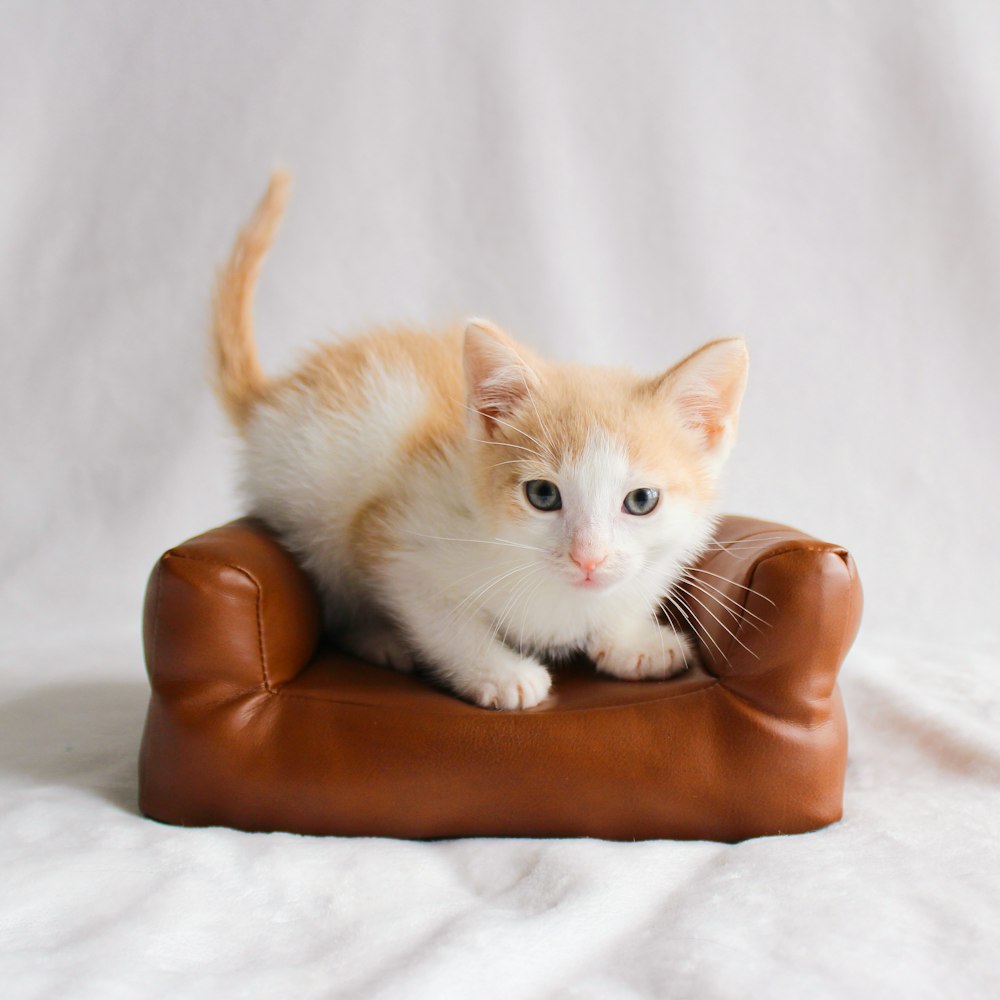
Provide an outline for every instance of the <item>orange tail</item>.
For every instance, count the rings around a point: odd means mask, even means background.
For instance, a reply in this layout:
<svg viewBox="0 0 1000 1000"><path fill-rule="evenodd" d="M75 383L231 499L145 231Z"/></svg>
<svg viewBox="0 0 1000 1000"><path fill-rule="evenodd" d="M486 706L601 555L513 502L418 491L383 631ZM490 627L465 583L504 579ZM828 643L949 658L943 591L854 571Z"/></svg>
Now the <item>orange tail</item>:
<svg viewBox="0 0 1000 1000"><path fill-rule="evenodd" d="M212 344L215 366L215 388L221 404L237 428L244 428L255 404L265 395L268 383L260 367L255 346L252 309L254 292L264 258L272 243L289 197L290 174L280 170L273 173L268 188L251 218L239 235L228 260L217 275L212 312Z"/></svg>

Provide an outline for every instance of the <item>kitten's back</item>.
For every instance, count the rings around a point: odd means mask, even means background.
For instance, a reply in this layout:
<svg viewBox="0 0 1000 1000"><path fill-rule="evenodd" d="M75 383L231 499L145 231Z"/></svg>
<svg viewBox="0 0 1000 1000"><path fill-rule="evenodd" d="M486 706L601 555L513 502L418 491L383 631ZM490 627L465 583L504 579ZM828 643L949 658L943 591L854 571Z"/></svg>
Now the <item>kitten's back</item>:
<svg viewBox="0 0 1000 1000"><path fill-rule="evenodd" d="M277 528L325 583L328 591L356 588L359 580L333 579L350 568L363 568L366 561L362 549L371 548L371 534L396 506L434 501L423 492L439 493L455 462L463 440L464 410L459 329L436 334L394 328L318 348L293 374L270 382L244 422L244 491L253 511Z"/></svg>

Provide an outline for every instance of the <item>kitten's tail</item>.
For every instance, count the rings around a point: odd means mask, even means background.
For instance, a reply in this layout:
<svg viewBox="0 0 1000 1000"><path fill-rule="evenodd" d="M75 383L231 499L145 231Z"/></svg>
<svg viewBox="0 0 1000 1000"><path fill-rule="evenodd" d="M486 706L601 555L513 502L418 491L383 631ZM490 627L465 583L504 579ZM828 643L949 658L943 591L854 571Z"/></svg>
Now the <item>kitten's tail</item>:
<svg viewBox="0 0 1000 1000"><path fill-rule="evenodd" d="M287 171L277 170L272 175L268 188L251 218L239 234L228 260L218 273L212 305L212 349L215 371L215 388L221 404L238 429L244 427L255 404L265 395L268 383L260 367L255 346L252 309L254 292L264 258L272 243L288 199L291 178Z"/></svg>

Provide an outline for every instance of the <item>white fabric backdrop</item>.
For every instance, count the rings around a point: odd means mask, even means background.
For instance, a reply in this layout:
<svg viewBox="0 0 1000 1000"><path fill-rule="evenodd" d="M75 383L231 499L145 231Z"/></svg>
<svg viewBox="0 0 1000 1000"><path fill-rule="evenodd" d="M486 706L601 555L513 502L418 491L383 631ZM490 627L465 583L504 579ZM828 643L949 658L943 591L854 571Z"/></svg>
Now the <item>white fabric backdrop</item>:
<svg viewBox="0 0 1000 1000"><path fill-rule="evenodd" d="M833 995L866 986L876 995L984 995L1000 987L981 929L997 926L1000 747L996 735L996 529L1000 282L1000 6L984 3L469 3L72 3L0 3L0 331L2 335L0 600L4 629L0 878L14 879L0 941L13 981L38 996L56 975L96 996L128 995L147 970L208 993L227 976L244 995L295 984L304 995L392 993L413 974L411 995L463 995L482 973L481 995L737 996L756 986ZM867 590L866 624L844 676L854 733L847 822L818 836L738 846L481 843L426 845L298 840L158 829L134 815L134 754L144 695L136 626L146 574L162 548L236 514L231 440L205 385L205 326L212 273L277 162L295 170L296 196L259 290L258 333L267 367L277 370L314 338L394 319L436 322L475 312L554 356L659 369L709 338L742 332L751 344L752 374L725 507L788 522L853 549ZM235 919L245 904L267 917L286 924L267 976L251 960L261 943ZM68 947L46 973L39 956Z"/></svg>

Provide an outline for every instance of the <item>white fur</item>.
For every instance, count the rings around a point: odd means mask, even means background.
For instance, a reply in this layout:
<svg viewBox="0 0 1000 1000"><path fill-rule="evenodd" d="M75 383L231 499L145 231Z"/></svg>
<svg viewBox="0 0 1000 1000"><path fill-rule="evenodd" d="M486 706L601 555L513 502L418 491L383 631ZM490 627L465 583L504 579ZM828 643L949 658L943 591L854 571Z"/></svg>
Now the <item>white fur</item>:
<svg viewBox="0 0 1000 1000"><path fill-rule="evenodd" d="M371 612L364 575L357 572L348 543L349 526L357 508L393 478L399 444L426 403L426 391L414 374L403 371L388 372L373 364L365 373L360 395L366 402L359 410L347 412L318 408L316 398L303 392L289 392L274 405L263 405L256 410L246 432L243 486L253 512L272 525L320 583L331 625L342 626Z"/></svg>
<svg viewBox="0 0 1000 1000"><path fill-rule="evenodd" d="M348 527L361 505L399 477L397 447L426 405L425 391L414 375L371 367L365 377L363 408L351 413L318 410L310 395L292 393L276 406L261 406L248 429L245 484L254 511L276 527L318 580L344 640L360 655L399 669L410 669L414 653L454 690L481 705L503 708L531 707L543 699L551 682L540 660L580 649L589 651L601 668L620 677L662 677L683 668L692 655L685 642L653 621L658 603L675 579L679 562L701 547L710 523L682 497L672 496L667 483L655 512L638 518L622 511L622 498L631 490L649 484L642 470L631 468L625 444L604 433L593 434L580 454L551 471L564 497L561 511L540 513L524 502L528 519L488 525L475 500L467 456L458 451L444 461L408 467L402 518L393 527L393 549L374 573L358 570L348 543ZM603 557L590 586L579 585L583 572L568 556L573 542L581 539Z"/></svg>

